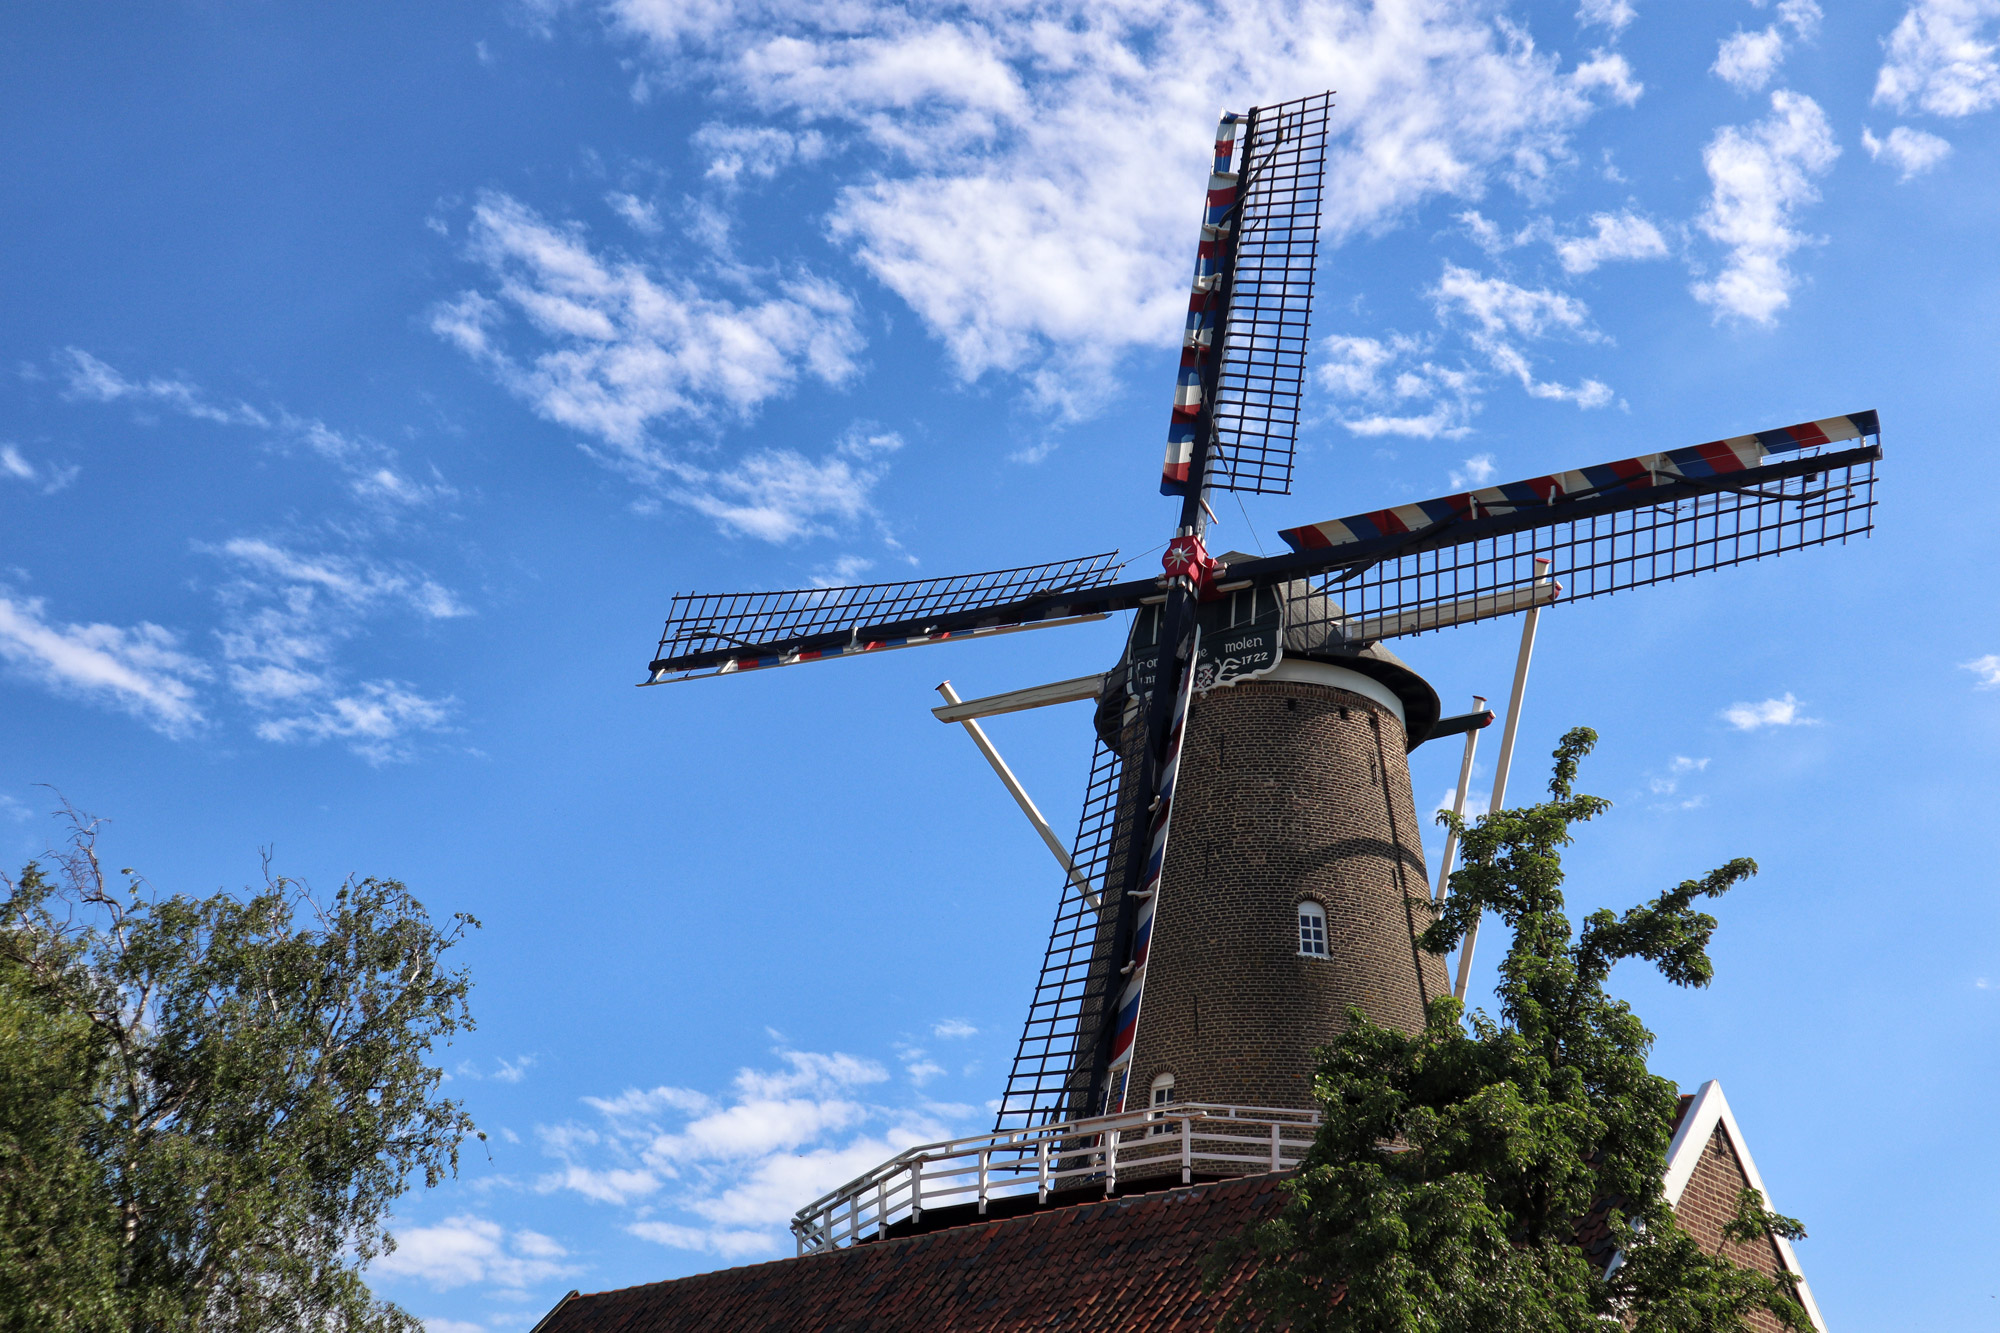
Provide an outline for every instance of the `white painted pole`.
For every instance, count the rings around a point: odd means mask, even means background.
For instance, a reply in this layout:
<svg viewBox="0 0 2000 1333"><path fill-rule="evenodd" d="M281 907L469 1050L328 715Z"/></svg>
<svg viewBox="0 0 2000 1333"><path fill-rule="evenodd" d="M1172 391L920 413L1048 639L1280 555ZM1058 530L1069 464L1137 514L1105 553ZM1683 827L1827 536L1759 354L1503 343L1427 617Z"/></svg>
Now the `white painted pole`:
<svg viewBox="0 0 2000 1333"><path fill-rule="evenodd" d="M1462 819L1472 773L1478 736L1482 728L1475 727L1467 731L1463 758L1452 811L1456 818ZM1441 905L1445 898L1457 848L1457 832L1453 830L1447 834L1433 903ZM1482 696L1473 696L1472 712L1477 713L1485 709L1486 699Z"/></svg>
<svg viewBox="0 0 2000 1333"><path fill-rule="evenodd" d="M975 719L966 718L960 723L971 737L1072 882L1093 910L1100 908L1099 898L1091 891L1087 880L1076 867L1070 855ZM962 702L948 680L936 687L948 704L956 705Z"/></svg>
<svg viewBox="0 0 2000 1333"><path fill-rule="evenodd" d="M1522 635L1489 807L1489 814L1504 808L1505 791L1520 719L1526 684L1536 635L1540 608L1533 605L1525 614ZM1476 917L1464 940L1457 966L1453 996L1462 1002L1465 998L1479 925ZM1535 557L1535 585L1540 586L1548 581L1549 558Z"/></svg>

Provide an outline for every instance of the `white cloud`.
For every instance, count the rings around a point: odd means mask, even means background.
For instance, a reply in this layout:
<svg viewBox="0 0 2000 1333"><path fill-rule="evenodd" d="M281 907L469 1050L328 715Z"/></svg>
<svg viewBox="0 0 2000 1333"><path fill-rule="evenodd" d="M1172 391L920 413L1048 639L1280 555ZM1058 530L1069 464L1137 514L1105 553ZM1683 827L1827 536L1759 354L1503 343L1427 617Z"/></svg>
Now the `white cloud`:
<svg viewBox="0 0 2000 1333"><path fill-rule="evenodd" d="M704 470L688 464L672 465L673 497L735 532L773 542L832 532L825 519L851 522L870 512L870 494L887 470L880 458L902 447L900 435L852 430L834 450L815 461L789 448L755 452L725 470Z"/></svg>
<svg viewBox="0 0 2000 1333"><path fill-rule="evenodd" d="M601 254L590 247L581 227L555 225L506 194L488 193L475 205L467 254L484 269L493 293L470 290L432 310L432 330L471 356L544 418L592 438L611 452L608 461L645 480L673 474L685 464L652 437L653 427L748 419L763 402L793 390L804 376L837 386L857 373L856 353L862 344L852 299L836 285L806 272L782 279L770 293L747 271L728 275L745 297L737 301L705 291L683 272L661 272L636 259Z"/></svg>
<svg viewBox="0 0 2000 1333"><path fill-rule="evenodd" d="M812 130L797 134L769 126L746 126L711 123L703 125L692 138L693 146L709 160L704 176L726 185L736 185L746 177L768 181L790 165L812 163L825 155L827 144L824 136Z"/></svg>
<svg viewBox="0 0 2000 1333"><path fill-rule="evenodd" d="M335 465L347 475L350 492L362 500L413 506L455 498L457 493L432 468L430 480L420 481L399 471L396 451L367 438L343 433L316 419L300 417L278 408L267 412L240 402L232 407L217 406L200 387L186 380L156 377L143 381L131 380L105 362L80 349L71 346L56 353L54 358L65 376L70 398L108 403L123 402L160 406L200 421L265 430L280 449L301 448Z"/></svg>
<svg viewBox="0 0 2000 1333"><path fill-rule="evenodd" d="M1336 410L1337 419L1349 432L1364 437L1399 435L1420 438L1454 438L1467 434L1474 405L1476 376L1468 369L1448 367L1432 359L1430 342L1393 332L1383 339L1335 334L1321 339L1314 355L1312 375L1319 386L1344 406Z"/></svg>
<svg viewBox="0 0 2000 1333"><path fill-rule="evenodd" d="M1714 188L1697 222L1705 234L1728 248L1728 261L1713 281L1699 281L1691 288L1696 298L1714 309L1717 317L1733 316L1768 325L1789 302L1796 279L1784 261L1809 239L1795 228L1797 212L1820 198L1813 180L1830 169L1840 152L1824 112L1810 97L1782 89L1772 94L1772 115L1748 127L1722 127L1704 150L1704 163Z"/></svg>
<svg viewBox="0 0 2000 1333"><path fill-rule="evenodd" d="M570 1123L539 1128L543 1149L562 1164L537 1182L542 1191L566 1190L613 1205L647 1201L626 1227L631 1235L672 1247L736 1258L779 1251L790 1216L804 1203L912 1145L948 1137L957 1127L937 1117L970 1114L970 1108L930 1104L897 1110L869 1104L862 1097L890 1077L880 1062L842 1054L780 1050L778 1067L740 1069L724 1099L670 1085L584 1100L603 1115L596 1126Z"/></svg>
<svg viewBox="0 0 2000 1333"><path fill-rule="evenodd" d="M1588 378L1574 387L1535 379L1530 362L1514 340L1566 335L1590 342L1602 338L1590 324L1588 308L1574 297L1547 289L1526 289L1500 278L1490 278L1448 262L1439 283L1429 292L1444 323L1459 315L1473 322L1468 338L1498 372L1516 378L1532 397L1573 402L1580 408L1604 407L1613 400L1609 386Z"/></svg>
<svg viewBox="0 0 2000 1333"><path fill-rule="evenodd" d="M957 1019L949 1019L933 1024L932 1029L933 1036L943 1039L962 1039L977 1035L978 1029L965 1021Z"/></svg>
<svg viewBox="0 0 2000 1333"><path fill-rule="evenodd" d="M563 1188L595 1201L617 1205L651 1194L659 1188L661 1180L649 1170L622 1168L595 1170L571 1163L559 1171L542 1177L537 1186L543 1193Z"/></svg>
<svg viewBox="0 0 2000 1333"><path fill-rule="evenodd" d="M196 683L211 677L207 667L181 650L178 634L146 621L129 628L100 623L83 625L48 621L41 598L13 598L0 591L0 656L20 674L57 693L109 705L136 716L167 736L180 737L191 733L206 721L197 700Z"/></svg>
<svg viewBox="0 0 2000 1333"><path fill-rule="evenodd" d="M636 231L648 236L658 235L663 229L656 207L651 203L640 199L628 192L612 192L606 195L606 204Z"/></svg>
<svg viewBox="0 0 2000 1333"><path fill-rule="evenodd" d="M1722 712L1721 717L1739 730L1752 731L1767 727L1807 725L1818 725L1819 720L1801 715L1799 701L1788 691L1782 698L1770 698L1760 702L1741 702L1733 704Z"/></svg>
<svg viewBox="0 0 2000 1333"><path fill-rule="evenodd" d="M2000 689L2000 655L1988 654L1966 663L1961 664L1961 669L1972 671L1978 678L1975 688L1982 689Z"/></svg>
<svg viewBox="0 0 2000 1333"><path fill-rule="evenodd" d="M1884 45L1887 54L1878 76L1872 100L1902 112L1917 110L1940 116L1958 118L2000 106L2000 61L1996 61L1996 25L2000 23L2000 0L1914 0Z"/></svg>
<svg viewBox="0 0 2000 1333"><path fill-rule="evenodd" d="M1588 235L1555 238L1553 243L1558 258L1566 272L1579 275L1590 272L1606 262L1663 258L1669 253L1666 242L1655 223L1627 209L1615 214L1603 212L1593 214L1590 221L1594 230Z"/></svg>
<svg viewBox="0 0 2000 1333"><path fill-rule="evenodd" d="M671 1248L697 1252L709 1252L726 1259L736 1259L771 1253L781 1247L779 1236L767 1231L693 1227L658 1221L639 1221L626 1227L627 1234Z"/></svg>
<svg viewBox="0 0 2000 1333"><path fill-rule="evenodd" d="M1578 20L1583 24L1606 27L1616 35L1636 19L1636 10L1629 0L1583 0L1577 15Z"/></svg>
<svg viewBox="0 0 2000 1333"><path fill-rule="evenodd" d="M1667 796L1676 793L1683 778L1691 774L1704 772L1710 762L1707 757L1697 758L1676 755L1670 760L1665 775L1651 777L1648 788L1654 795ZM1705 802L1705 797L1697 796L1679 803L1679 808L1695 808Z"/></svg>
<svg viewBox="0 0 2000 1333"><path fill-rule="evenodd" d="M664 79L714 84L775 121L846 128L878 153L878 172L841 190L829 215L830 234L917 313L968 380L990 372L1021 373L1044 404L1079 414L1101 402L1113 363L1130 347L1172 345L1180 328L1206 154L1218 101L1243 109L1258 97L1340 88L1328 174L1328 230L1336 240L1379 226L1438 194L1473 199L1502 181L1533 190L1571 156L1570 137L1604 100L1627 101L1639 91L1622 56L1600 53L1571 71L1480 0L1426 0L1390 7L1345 0L1260 0L1223 9L1189 0L1137 7L1061 0L1034 8L864 1L827 8L775 0L718 0L695 7L656 0L613 0L614 26L647 47Z"/></svg>
<svg viewBox="0 0 2000 1333"><path fill-rule="evenodd" d="M360 633L367 618L398 607L427 621L451 620L470 614L453 593L414 568L389 566L361 556L298 552L263 538L235 538L213 551L231 563L233 576L219 588L224 620L217 633L233 692L264 717L254 728L260 738L277 743L341 740L373 764L409 758L412 734L445 729L456 701L428 696L409 683L381 678L350 686L334 661L339 643Z"/></svg>
<svg viewBox="0 0 2000 1333"><path fill-rule="evenodd" d="M1872 160L1885 160L1899 169L1901 181L1906 181L1935 167L1951 153L1952 147L1948 141L1937 135L1903 126L1896 126L1883 138L1878 138L1866 127L1862 133L1863 146Z"/></svg>
<svg viewBox="0 0 2000 1333"><path fill-rule="evenodd" d="M69 347L58 352L55 358L67 381L69 397L106 403L119 402L159 406L196 419L231 425L267 426L272 423L263 413L243 402L228 407L212 403L198 387L185 380L156 377L141 381L129 380L111 366L79 348Z"/></svg>
<svg viewBox="0 0 2000 1333"><path fill-rule="evenodd" d="M496 1081L512 1084L521 1082L526 1076L526 1072L537 1062L533 1055L523 1055L512 1061L501 1059L498 1063L498 1068L493 1077Z"/></svg>
<svg viewBox="0 0 2000 1333"><path fill-rule="evenodd" d="M1737 32L1721 42L1711 72L1743 93L1759 92L1766 87L1782 63L1786 46L1784 36L1775 25L1764 29Z"/></svg>
<svg viewBox="0 0 2000 1333"><path fill-rule="evenodd" d="M75 465L64 466L46 465L39 468L22 455L16 446L10 443L0 443L0 474L28 484L49 495L63 489L72 482L81 470Z"/></svg>
<svg viewBox="0 0 2000 1333"><path fill-rule="evenodd" d="M412 752L407 740L411 732L443 730L457 701L450 698L435 699L419 694L406 683L382 680L361 683L354 691L329 697L308 710L259 722L255 734L268 741L315 743L332 739L347 740L355 752L377 765L407 759Z"/></svg>
<svg viewBox="0 0 2000 1333"><path fill-rule="evenodd" d="M1816 0L1780 0L1777 10L1777 21L1762 30L1738 31L1721 42L1711 72L1741 92L1750 93L1761 91L1774 77L1787 54L1792 40L1809 41L1816 36L1823 14Z"/></svg>
<svg viewBox="0 0 2000 1333"><path fill-rule="evenodd" d="M1461 468L1450 470L1449 483L1455 492L1488 485L1498 473L1494 454L1482 453L1467 458Z"/></svg>
<svg viewBox="0 0 2000 1333"><path fill-rule="evenodd" d="M548 1236L525 1229L510 1233L495 1222L467 1214L455 1216L435 1225L396 1231L397 1249L375 1260L370 1267L377 1273L422 1280L438 1291L483 1282L512 1290L579 1270L562 1262L569 1253Z"/></svg>
<svg viewBox="0 0 2000 1333"><path fill-rule="evenodd" d="M425 1333L486 1333L484 1326L475 1323L448 1318L426 1317L422 1321Z"/></svg>

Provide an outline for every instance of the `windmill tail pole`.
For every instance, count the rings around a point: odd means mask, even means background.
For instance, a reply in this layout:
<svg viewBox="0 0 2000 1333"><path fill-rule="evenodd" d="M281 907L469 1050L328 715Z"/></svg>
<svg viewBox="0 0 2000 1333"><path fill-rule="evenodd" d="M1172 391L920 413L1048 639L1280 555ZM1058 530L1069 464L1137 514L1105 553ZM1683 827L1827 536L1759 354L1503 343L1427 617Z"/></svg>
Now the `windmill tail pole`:
<svg viewBox="0 0 2000 1333"><path fill-rule="evenodd" d="M1070 879L1092 909L1099 909L1100 901L1046 820L976 720L967 718L960 722ZM948 680L937 685L937 690L950 705L962 702Z"/></svg>
<svg viewBox="0 0 2000 1333"><path fill-rule="evenodd" d="M1477 742L1480 728L1475 727L1467 731L1460 773L1452 809L1455 819L1462 819L1472 773ZM1448 832L1442 855L1434 902L1440 906L1445 898L1455 856L1458 836L1455 828ZM1472 711L1478 713L1485 709L1486 698L1474 695Z"/></svg>
<svg viewBox="0 0 2000 1333"><path fill-rule="evenodd" d="M1532 605L1525 615L1519 651L1489 806L1489 814L1504 808L1505 791L1520 720L1526 685L1537 631L1540 607ZM1453 994L1461 1003L1465 1000L1480 921L1476 917L1465 937L1458 960ZM1547 582L1550 561L1544 557L1535 557L1535 585L1540 586Z"/></svg>

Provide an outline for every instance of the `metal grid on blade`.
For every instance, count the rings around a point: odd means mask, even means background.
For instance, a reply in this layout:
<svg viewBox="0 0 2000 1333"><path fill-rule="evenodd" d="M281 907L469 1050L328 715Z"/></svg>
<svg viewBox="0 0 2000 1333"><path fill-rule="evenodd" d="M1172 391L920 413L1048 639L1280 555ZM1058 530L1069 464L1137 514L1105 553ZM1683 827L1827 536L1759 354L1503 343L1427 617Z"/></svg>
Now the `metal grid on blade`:
<svg viewBox="0 0 2000 1333"><path fill-rule="evenodd" d="M1087 1096L1092 1052L1111 974L1108 957L1098 960L1099 951L1109 952L1109 913L1100 939L1100 914L1074 876L1065 880L1048 947L996 1121L996 1133L1034 1128L1095 1111L1076 1103ZM1084 884L1113 913L1122 879L1122 854L1132 820L1120 807L1123 771L1119 750L1098 740L1072 858ZM1120 742L1136 745L1142 721L1137 719ZM1109 902L1103 900L1107 886L1112 890Z"/></svg>
<svg viewBox="0 0 2000 1333"><path fill-rule="evenodd" d="M1243 191L1214 410L1215 435L1207 471L1208 484L1221 489L1284 495L1290 492L1304 376L1322 200L1331 93L1258 109L1244 156Z"/></svg>
<svg viewBox="0 0 2000 1333"><path fill-rule="evenodd" d="M1381 627L1401 619L1400 633L1416 633L1461 622L1439 612L1452 607L1468 608L1467 620L1502 612L1508 594L1524 594L1535 584L1537 556L1549 558L1549 576L1561 585L1559 604L1653 584L1819 545L1841 543L1872 531L1876 481L1874 461L1862 461L1810 476L1761 483L1754 492L1716 491L1675 502L1598 515L1382 561L1343 581L1339 574L1312 579L1312 589L1327 599L1294 599L1291 609L1316 614L1329 630L1344 611L1345 633L1354 638L1383 637Z"/></svg>
<svg viewBox="0 0 2000 1333"><path fill-rule="evenodd" d="M1115 551L1046 564L908 582L753 593L675 595L656 658L733 647L773 650L804 636L823 632L900 624L932 616L1022 600L1046 593L1093 588L1115 581L1120 568Z"/></svg>

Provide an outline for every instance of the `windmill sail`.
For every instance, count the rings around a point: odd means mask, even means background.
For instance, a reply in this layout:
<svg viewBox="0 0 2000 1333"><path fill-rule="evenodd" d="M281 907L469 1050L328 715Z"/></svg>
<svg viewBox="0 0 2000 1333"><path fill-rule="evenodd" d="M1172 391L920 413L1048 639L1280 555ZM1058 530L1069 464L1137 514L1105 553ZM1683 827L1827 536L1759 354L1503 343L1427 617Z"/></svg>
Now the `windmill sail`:
<svg viewBox="0 0 2000 1333"><path fill-rule="evenodd" d="M1289 494L1303 389L1332 94L1326 93L1252 111L1247 117L1225 113L1219 126L1190 302L1161 493L1187 495L1203 430L1210 440L1200 483L1210 487L1258 493Z"/></svg>
<svg viewBox="0 0 2000 1333"><path fill-rule="evenodd" d="M1099 590L1116 587L1121 567L1115 551L1046 564L915 581L753 593L676 595L646 682L655 684L699 675L724 674L1100 618L1109 613Z"/></svg>
<svg viewBox="0 0 2000 1333"><path fill-rule="evenodd" d="M1594 597L1818 545L1844 542L1871 532L1880 425L1872 410L1564 472L1281 532L1296 554L1232 567L1226 577L1268 577L1286 565L1320 572L1313 585L1348 639L1380 639L1511 613L1549 600L1555 593L1536 586L1536 558L1549 560L1565 601ZM1833 452L1826 446L1873 436L1877 443Z"/></svg>
<svg viewBox="0 0 2000 1333"><path fill-rule="evenodd" d="M1086 1105L1099 1019L1111 984L1117 979L1111 966L1106 894L1114 898L1124 878L1122 854L1128 843L1132 814L1121 755L1138 747L1137 718L1120 733L1098 739L1072 856L1077 873L1065 878L1047 950L996 1121L996 1132L1030 1129L1092 1113Z"/></svg>

